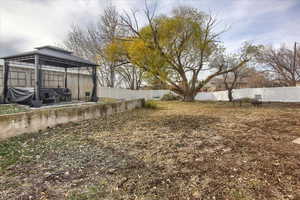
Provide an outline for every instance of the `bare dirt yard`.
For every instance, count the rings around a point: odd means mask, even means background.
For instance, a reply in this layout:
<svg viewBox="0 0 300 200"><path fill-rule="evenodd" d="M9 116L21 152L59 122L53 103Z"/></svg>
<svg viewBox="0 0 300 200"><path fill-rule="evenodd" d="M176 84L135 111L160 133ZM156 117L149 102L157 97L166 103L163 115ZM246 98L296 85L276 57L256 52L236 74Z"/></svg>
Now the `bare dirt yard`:
<svg viewBox="0 0 300 200"><path fill-rule="evenodd" d="M241 107L225 103L207 103L159 102L159 109L142 109L115 115L105 118L64 125L35 134L30 134L0 142L0 199L58 199L81 200L90 199L130 199L147 200L170 199L251 200L300 199L300 145L291 142L300 136L300 105L266 104L259 108L255 108L249 105L245 105Z"/></svg>

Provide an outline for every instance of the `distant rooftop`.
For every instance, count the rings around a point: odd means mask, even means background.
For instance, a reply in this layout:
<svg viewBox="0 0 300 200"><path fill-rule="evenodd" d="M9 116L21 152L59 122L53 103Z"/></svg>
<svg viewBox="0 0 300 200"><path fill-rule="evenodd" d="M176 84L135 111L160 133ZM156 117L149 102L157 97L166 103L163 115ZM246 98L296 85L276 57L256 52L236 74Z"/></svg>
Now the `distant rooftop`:
<svg viewBox="0 0 300 200"><path fill-rule="evenodd" d="M50 66L52 63L53 65L55 64L62 67L71 67L82 66L82 67L86 65L89 66L96 66L98 65L88 60L81 58L77 56L73 55L73 52L60 48L48 45L45 46L43 46L35 48L37 50L22 53L8 56L0 58L0 59L4 59L10 61L18 61L30 63L34 63L34 55L40 55L41 59L42 60L46 60Z"/></svg>

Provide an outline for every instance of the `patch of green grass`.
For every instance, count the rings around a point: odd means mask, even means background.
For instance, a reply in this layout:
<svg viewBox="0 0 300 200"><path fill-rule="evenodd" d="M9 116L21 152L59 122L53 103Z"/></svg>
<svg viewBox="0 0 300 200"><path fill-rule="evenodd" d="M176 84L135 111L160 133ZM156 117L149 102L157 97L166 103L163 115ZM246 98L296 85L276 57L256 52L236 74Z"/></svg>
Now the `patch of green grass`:
<svg viewBox="0 0 300 200"><path fill-rule="evenodd" d="M3 171L10 166L15 164L19 161L21 160L25 162L28 161L27 159L30 154L26 147L25 149L24 141L29 137L25 136L20 136L11 139L0 142L0 172Z"/></svg>
<svg viewBox="0 0 300 200"><path fill-rule="evenodd" d="M0 161L1 159L0 166L0 171L4 170L4 169L13 164L16 163L20 156L20 152L19 151L20 145L18 142L14 141L15 142L9 142L1 143L0 146Z"/></svg>
<svg viewBox="0 0 300 200"><path fill-rule="evenodd" d="M158 105L156 101L152 100L147 100L144 105L144 108L151 109L157 109L158 107Z"/></svg>
<svg viewBox="0 0 300 200"><path fill-rule="evenodd" d="M163 101L172 101L179 100L182 98L180 96L172 94L173 93L170 93L163 95L164 96L160 99Z"/></svg>
<svg viewBox="0 0 300 200"><path fill-rule="evenodd" d="M7 114L11 114L13 113L24 112L28 110L24 107L16 105L0 105L0 115Z"/></svg>
<svg viewBox="0 0 300 200"><path fill-rule="evenodd" d="M108 184L107 180L103 179L97 184L92 186L87 187L87 190L84 192L76 192L71 194L68 198L68 200L89 200L108 199L123 199L121 194L118 194L121 192L124 196L125 194L118 190L118 192L108 188Z"/></svg>
<svg viewBox="0 0 300 200"><path fill-rule="evenodd" d="M102 103L113 103L118 102L118 99L112 98L100 98L99 102Z"/></svg>

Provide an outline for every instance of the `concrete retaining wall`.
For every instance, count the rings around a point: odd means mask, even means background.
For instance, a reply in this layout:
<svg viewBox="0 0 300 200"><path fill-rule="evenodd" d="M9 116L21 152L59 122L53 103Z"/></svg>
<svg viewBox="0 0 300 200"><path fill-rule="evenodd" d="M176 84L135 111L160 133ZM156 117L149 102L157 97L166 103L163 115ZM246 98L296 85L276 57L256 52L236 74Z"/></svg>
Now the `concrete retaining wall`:
<svg viewBox="0 0 300 200"><path fill-rule="evenodd" d="M115 103L105 104L98 104L86 105L67 107L47 109L39 109L28 112L12 114L4 115L0 115L0 140L19 135L26 133L38 132L38 131L47 129L49 127L53 127L60 124L85 120L92 119L103 116L107 116L116 113L118 113L137 108L142 108L144 100L142 99L138 99L136 100L124 101Z"/></svg>

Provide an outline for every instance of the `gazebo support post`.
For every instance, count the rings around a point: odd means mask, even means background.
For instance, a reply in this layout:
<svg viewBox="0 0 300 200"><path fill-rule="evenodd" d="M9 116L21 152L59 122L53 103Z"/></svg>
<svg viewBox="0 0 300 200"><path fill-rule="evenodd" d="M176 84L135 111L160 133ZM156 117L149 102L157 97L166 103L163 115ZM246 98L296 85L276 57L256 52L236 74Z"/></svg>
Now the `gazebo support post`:
<svg viewBox="0 0 300 200"><path fill-rule="evenodd" d="M77 89L78 101L80 101L80 68L78 68L77 75L77 87L78 85Z"/></svg>
<svg viewBox="0 0 300 200"><path fill-rule="evenodd" d="M35 98L32 102L32 106L35 107L41 107L42 103L42 101L40 99L40 87L41 85L40 80L41 82L40 77L41 73L40 72L39 60L39 56L37 54L34 56L35 60L35 85L34 94L35 92L34 96Z"/></svg>
<svg viewBox="0 0 300 200"><path fill-rule="evenodd" d="M5 60L4 59L3 74L3 89L2 96L3 100L2 98L2 103L5 103L3 104L7 103L7 99L8 85L9 71L10 65L9 67L9 62Z"/></svg>
<svg viewBox="0 0 300 200"><path fill-rule="evenodd" d="M91 99L92 102L96 102L98 101L97 92L97 73L96 66L93 66L92 71L93 87L93 89Z"/></svg>
<svg viewBox="0 0 300 200"><path fill-rule="evenodd" d="M44 76L42 68L43 62L42 60L39 60L38 63L39 79L39 88L41 88L45 87L44 81L44 77L42 76ZM39 92L39 98L40 96L40 90Z"/></svg>
<svg viewBox="0 0 300 200"><path fill-rule="evenodd" d="M65 82L64 85L66 89L68 87L67 80L68 82L67 68L66 66L65 68L64 81Z"/></svg>

